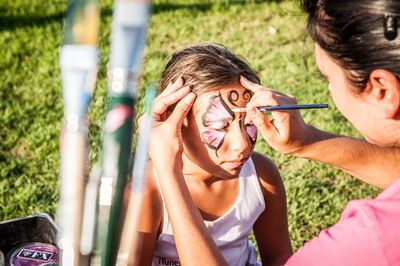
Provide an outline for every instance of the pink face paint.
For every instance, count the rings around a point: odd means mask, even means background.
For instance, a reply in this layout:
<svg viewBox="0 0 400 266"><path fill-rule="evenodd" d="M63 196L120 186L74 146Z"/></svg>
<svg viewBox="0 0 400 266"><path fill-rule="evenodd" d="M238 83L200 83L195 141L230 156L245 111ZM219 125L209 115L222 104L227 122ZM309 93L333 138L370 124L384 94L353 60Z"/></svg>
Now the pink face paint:
<svg viewBox="0 0 400 266"><path fill-rule="evenodd" d="M202 132L202 135L203 139L208 146L213 149L217 149L222 145L225 134L224 130L217 130L212 128L208 128L208 129Z"/></svg>
<svg viewBox="0 0 400 266"><path fill-rule="evenodd" d="M249 124L245 125L247 133L249 136L252 144L254 145L257 139L257 129L255 125L253 124Z"/></svg>
<svg viewBox="0 0 400 266"><path fill-rule="evenodd" d="M230 111L230 109L225 103L222 98L220 94L216 96L211 97L209 101L210 103L209 107L208 107L206 112L203 116L203 125L206 127L211 127L215 129L221 129L226 126L226 122L231 122L234 118L234 113Z"/></svg>
<svg viewBox="0 0 400 266"><path fill-rule="evenodd" d="M212 96L209 100L210 103L206 111L203 116L203 125L206 129L202 133L203 141L212 149L218 150L222 144L224 139L225 133L224 129L234 118L234 114L226 104L223 100L221 94L217 96Z"/></svg>

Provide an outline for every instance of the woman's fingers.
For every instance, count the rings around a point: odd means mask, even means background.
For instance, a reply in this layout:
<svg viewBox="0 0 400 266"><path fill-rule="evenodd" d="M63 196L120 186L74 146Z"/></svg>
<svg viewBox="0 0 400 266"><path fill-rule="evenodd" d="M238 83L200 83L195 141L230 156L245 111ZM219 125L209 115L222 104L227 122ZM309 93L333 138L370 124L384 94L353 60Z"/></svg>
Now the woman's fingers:
<svg viewBox="0 0 400 266"><path fill-rule="evenodd" d="M256 108L251 108L251 109L247 111L246 118L254 124L262 135L267 140L269 135L274 134L275 134L277 130L274 125L270 122L266 116Z"/></svg>
<svg viewBox="0 0 400 266"><path fill-rule="evenodd" d="M247 112L245 119L245 123L253 123L269 145L280 152L287 153L293 153L300 149L305 145L307 145L305 137L307 134L307 127L303 120L299 111L298 110L284 111L271 111L270 114L271 120L262 112L257 109L257 107L264 106L282 106L297 103L296 98L294 96L275 91L264 87L258 84L252 82L241 76L240 81L243 86L253 92L253 95L250 101L246 104Z"/></svg>
<svg viewBox="0 0 400 266"><path fill-rule="evenodd" d="M257 107L260 106L271 106L280 105L279 98L278 100L278 95L272 91L265 89L261 90L259 90L254 93L251 99L246 105L246 107L251 108Z"/></svg>
<svg viewBox="0 0 400 266"><path fill-rule="evenodd" d="M243 76L240 76L240 82L242 86L248 89L253 92L257 92L256 91L263 88L262 86L256 83L252 82Z"/></svg>
<svg viewBox="0 0 400 266"><path fill-rule="evenodd" d="M254 93L251 99L246 106L249 109L255 108L261 106L279 106L291 104L296 104L296 100L294 96L289 95L266 88L254 83L250 84L252 82L244 79L243 77L244 81L248 83L248 88L252 88ZM290 126L282 123L276 123L276 121L287 121L288 117L289 117L297 111L272 111L271 115L273 119L273 122L269 121L261 112L257 115L259 124L256 125L261 131L265 129L272 130L279 133L287 131L285 127ZM263 127L261 123L266 124ZM266 136L266 133L262 135Z"/></svg>
<svg viewBox="0 0 400 266"><path fill-rule="evenodd" d="M242 86L250 90L256 94L260 92L260 91L264 92L265 91L270 92L275 95L286 97L295 98L291 95L289 95L272 89L264 87L261 85L253 82L249 80L242 76L240 76L240 82ZM265 103L262 105L266 105Z"/></svg>
<svg viewBox="0 0 400 266"><path fill-rule="evenodd" d="M261 91L264 92L270 92L273 94L284 96L288 96L286 94L279 92L269 88L264 87L261 85L253 82L249 80L243 76L240 76L240 82L242 86L248 89L256 94L257 93Z"/></svg>

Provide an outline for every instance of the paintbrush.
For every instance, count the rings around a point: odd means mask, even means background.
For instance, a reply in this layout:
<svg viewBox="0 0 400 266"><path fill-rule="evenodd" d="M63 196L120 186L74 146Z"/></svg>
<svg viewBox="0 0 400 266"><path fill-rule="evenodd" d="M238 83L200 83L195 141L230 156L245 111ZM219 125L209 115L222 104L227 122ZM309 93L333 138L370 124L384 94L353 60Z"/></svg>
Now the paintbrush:
<svg viewBox="0 0 400 266"><path fill-rule="evenodd" d="M87 165L89 161L89 126L87 116L88 110L95 86L97 74L99 52L97 44L100 19L100 11L96 0L71 0L65 20L63 45L60 54L60 65L63 91L64 113L64 124L62 129L60 151L61 155L60 162L60 196L57 211L57 222L61 228L57 234L57 244L60 250L60 265L78 266L85 264L80 262L80 245L85 186L87 171Z"/></svg>
<svg viewBox="0 0 400 266"><path fill-rule="evenodd" d="M120 243L117 258L116 266L138 265L138 255L140 254L142 245L141 244L139 234L139 229L140 219L142 211L144 192L146 185L146 178L148 159L148 146L150 139L150 133L152 129L153 120L151 114L152 104L156 94L156 89L153 84L147 91L145 98L144 108L147 115L144 118L142 122L142 131L138 139L135 155L132 178L132 183L129 202L126 211L125 220L123 224Z"/></svg>
<svg viewBox="0 0 400 266"><path fill-rule="evenodd" d="M299 104L301 105L296 104L292 104L290 105L270 106L258 106L257 108L258 110L263 112L272 111L280 111L291 110L308 109L312 109L327 108L329 104ZM245 112L250 109L246 107L242 107L244 108L236 108L230 109L234 112Z"/></svg>
<svg viewBox="0 0 400 266"><path fill-rule="evenodd" d="M104 125L102 160L103 167L98 200L98 210L96 237L96 247L93 261L99 261L102 266L116 265L116 261L123 216L123 195L130 172L131 145L132 137L135 131L133 120L135 113L137 101L137 93L141 71L142 59L146 42L148 25L150 20L150 2L143 0L116 0L114 6L110 52L108 96L109 100Z"/></svg>

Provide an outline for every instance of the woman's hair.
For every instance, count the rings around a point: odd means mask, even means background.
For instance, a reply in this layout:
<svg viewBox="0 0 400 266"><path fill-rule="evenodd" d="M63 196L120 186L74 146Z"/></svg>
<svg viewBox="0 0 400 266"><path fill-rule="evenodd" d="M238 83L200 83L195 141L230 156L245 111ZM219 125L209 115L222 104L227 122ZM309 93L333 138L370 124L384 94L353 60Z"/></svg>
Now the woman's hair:
<svg viewBox="0 0 400 266"><path fill-rule="evenodd" d="M260 83L259 78L249 66L245 62L222 45L212 44L203 44L189 47L174 53L163 71L160 83L160 90L165 89L170 82L173 82L180 77L184 78L185 84L190 85L194 94L214 90L217 86L237 84L241 75L256 83Z"/></svg>
<svg viewBox="0 0 400 266"><path fill-rule="evenodd" d="M329 56L345 70L346 76L357 92L362 92L366 85L371 72L375 69L384 69L390 72L400 80L400 35L397 34L398 21L400 25L400 1L380 0L302 0L303 9L308 13L307 30L316 43L329 54Z"/></svg>

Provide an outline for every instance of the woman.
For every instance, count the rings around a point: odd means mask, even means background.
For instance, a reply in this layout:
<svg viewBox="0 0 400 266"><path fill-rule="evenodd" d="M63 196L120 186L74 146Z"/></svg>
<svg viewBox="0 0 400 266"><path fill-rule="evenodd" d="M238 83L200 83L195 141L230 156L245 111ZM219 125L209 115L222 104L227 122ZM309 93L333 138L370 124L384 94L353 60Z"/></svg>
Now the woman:
<svg viewBox="0 0 400 266"><path fill-rule="evenodd" d="M362 200L349 203L339 222L305 245L287 261L287 265L400 265L400 229L398 225L400 220L400 174L399 166L400 154L400 40L397 27L400 14L400 5L399 1L331 0L305 0L303 6L308 15L308 29L315 42L315 54L318 67L329 82L329 90L335 103L344 116L365 136L366 141L326 133L305 124L298 112L272 112L273 118L271 122L253 107L261 105L278 105L296 102L293 98L252 83L242 78L242 85L255 93L249 105L246 120L254 123L262 135L270 145L279 151L327 163L341 168L353 174L364 181L385 189L378 197L372 200ZM181 260L182 264L195 265L189 258L194 256L200 258L198 265L224 265L225 261L204 228L182 177L171 167L165 176L166 198L176 209L180 216L171 217L179 231L174 234L184 242L189 233L192 241L178 252L189 260ZM181 153L180 138L181 124L193 101L194 95L187 92L180 95L172 94L155 102L156 113L163 113L166 109L165 103L172 104L179 101L176 109L168 118L156 120L156 125L175 139L170 143L172 160L178 168L180 164L177 154Z"/></svg>

